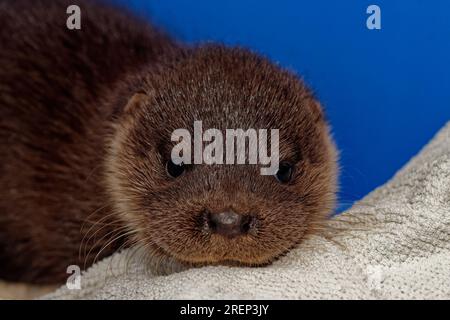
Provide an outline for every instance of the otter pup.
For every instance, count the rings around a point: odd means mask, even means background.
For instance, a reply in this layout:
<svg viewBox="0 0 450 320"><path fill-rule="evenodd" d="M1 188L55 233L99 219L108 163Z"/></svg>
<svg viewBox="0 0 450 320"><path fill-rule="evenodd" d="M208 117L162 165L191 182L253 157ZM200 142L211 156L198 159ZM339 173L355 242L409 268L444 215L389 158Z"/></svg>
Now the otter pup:
<svg viewBox="0 0 450 320"><path fill-rule="evenodd" d="M145 22L116 8L97 2L77 1L82 13L81 30L68 30L66 9L72 2L64 0L16 0L0 2L0 279L40 283L56 283L65 280L68 265L87 266L123 247L142 247L152 256L184 266L223 264L258 266L269 263L295 246L316 230L332 211L335 202L337 167L336 150L320 105L298 77L247 50L214 45L192 47L178 43ZM194 121L202 121L205 128L254 128L279 129L280 167L274 176L261 175L257 165L238 165L174 164L170 156L174 143L170 135L178 128L192 129Z"/></svg>

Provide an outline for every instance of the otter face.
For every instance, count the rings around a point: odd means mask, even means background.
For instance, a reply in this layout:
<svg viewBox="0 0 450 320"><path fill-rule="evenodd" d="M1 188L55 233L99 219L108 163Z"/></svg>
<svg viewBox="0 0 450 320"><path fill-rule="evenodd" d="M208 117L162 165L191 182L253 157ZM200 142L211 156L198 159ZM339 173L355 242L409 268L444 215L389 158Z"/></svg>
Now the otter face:
<svg viewBox="0 0 450 320"><path fill-rule="evenodd" d="M122 220L133 232L137 243L142 244L152 253L191 265L218 264L261 265L268 263L298 244L320 224L333 210L335 198L337 167L336 152L320 107L300 80L263 59L242 49L228 49L221 47L207 47L194 50L164 69L144 76L137 93L129 101L118 122L107 165L107 178L113 201ZM214 128L223 132L227 129L279 129L279 169L274 175L261 175L259 164L174 164L170 153L177 142L170 141L175 129L184 128L193 135L194 121L202 121L204 130Z"/></svg>

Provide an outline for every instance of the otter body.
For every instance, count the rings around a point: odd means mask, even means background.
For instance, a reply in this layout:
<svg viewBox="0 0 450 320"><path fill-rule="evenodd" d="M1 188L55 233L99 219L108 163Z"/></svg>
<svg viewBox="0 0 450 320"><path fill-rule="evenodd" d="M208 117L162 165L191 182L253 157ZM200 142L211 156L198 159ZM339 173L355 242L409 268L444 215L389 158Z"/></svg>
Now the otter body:
<svg viewBox="0 0 450 320"><path fill-rule="evenodd" d="M64 281L68 265L86 266L124 246L141 245L152 255L190 265L229 263L252 265L266 264L296 245L330 214L334 204L336 185L336 152L320 107L308 89L294 76L246 50L219 46L183 47L149 25L117 9L87 1L78 1L82 13L81 30L68 30L66 25L68 1L36 1L14 0L0 3L0 202L0 278L9 280L48 283ZM178 128L191 128L195 120L203 120L204 125L211 128L280 128L280 159L290 164L293 170L288 183L280 183L273 177L260 176L252 166L191 166L175 177L170 166L171 132ZM222 223L231 217L240 224L238 234Z"/></svg>
<svg viewBox="0 0 450 320"><path fill-rule="evenodd" d="M103 101L116 86L118 80L137 70L141 65L153 62L172 46L170 40L159 34L150 27L138 22L115 10L82 1L80 5L82 16L82 29L70 31L66 26L66 10L71 1L20 1L3 1L0 5L0 44L0 194L0 278L29 281L52 281L55 277L60 280L67 276L65 269L71 264L83 266L85 257L79 257L79 249L83 238L82 225L86 225L85 232L91 226L85 221L90 214L91 221L95 221L110 211L102 184L101 169L105 155L105 136L111 125L113 110ZM97 240L111 230L106 228L99 231ZM111 248L106 248L104 254L111 254Z"/></svg>

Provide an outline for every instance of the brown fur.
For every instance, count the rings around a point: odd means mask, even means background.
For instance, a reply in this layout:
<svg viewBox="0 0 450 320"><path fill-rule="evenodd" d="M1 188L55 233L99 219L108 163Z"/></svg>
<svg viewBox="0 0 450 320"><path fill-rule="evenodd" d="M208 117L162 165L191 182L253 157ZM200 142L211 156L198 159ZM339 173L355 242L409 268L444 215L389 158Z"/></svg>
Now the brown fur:
<svg viewBox="0 0 450 320"><path fill-rule="evenodd" d="M63 281L69 264L90 265L97 258L109 255L121 246L143 246L150 255L186 266L223 263L261 265L268 263L299 243L329 215L334 206L336 186L336 152L319 104L298 78L245 49L218 46L182 47L147 24L111 8L82 1L82 30L70 31L65 28L67 1L19 1L0 1L0 44L0 144L0 278L45 283ZM177 179L169 178L164 169L173 144L169 137L176 128L192 128L194 120L202 120L204 128L276 128L280 130L281 159L296 163L293 181L287 185L279 184L274 177L260 175L256 165L194 165ZM260 222L255 233L229 239L204 231L201 215L203 210L218 211L231 208L238 213L256 215Z"/></svg>

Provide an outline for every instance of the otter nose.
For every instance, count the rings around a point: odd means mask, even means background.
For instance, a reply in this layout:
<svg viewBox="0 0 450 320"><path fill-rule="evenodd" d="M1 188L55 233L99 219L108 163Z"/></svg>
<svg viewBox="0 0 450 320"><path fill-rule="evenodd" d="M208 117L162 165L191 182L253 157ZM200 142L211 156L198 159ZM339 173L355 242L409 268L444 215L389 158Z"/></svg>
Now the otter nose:
<svg viewBox="0 0 450 320"><path fill-rule="evenodd" d="M209 214L208 219L208 224L210 231L231 238L241 235L246 234L252 227L254 220L251 216L238 214L232 211L225 211L227 212L213 213Z"/></svg>

